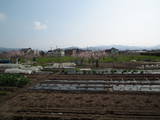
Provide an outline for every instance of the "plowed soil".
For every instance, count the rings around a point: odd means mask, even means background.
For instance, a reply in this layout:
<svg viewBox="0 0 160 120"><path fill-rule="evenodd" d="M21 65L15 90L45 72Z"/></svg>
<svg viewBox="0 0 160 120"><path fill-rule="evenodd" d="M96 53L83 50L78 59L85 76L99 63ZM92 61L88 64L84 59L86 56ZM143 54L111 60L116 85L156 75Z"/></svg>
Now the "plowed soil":
<svg viewBox="0 0 160 120"><path fill-rule="evenodd" d="M15 96L4 102L0 109L0 115L2 116L0 119L6 119L23 120L21 119L30 120L75 120L73 119L80 120L160 120L160 92L154 93L150 93L114 92L100 92L102 93L94 92L76 92L54 91L40 91L30 90L26 88ZM66 75L51 75L45 76L45 79L44 79L43 75L30 75L29 77L33 79L35 84L39 82L48 79L75 79L73 80L82 79L107 79L112 78L112 79L133 78L141 79L143 78L148 79L150 78L155 79L159 79L160 75L117 75L99 76L101 75L80 76L72 75L74 76L69 75L65 76Z"/></svg>

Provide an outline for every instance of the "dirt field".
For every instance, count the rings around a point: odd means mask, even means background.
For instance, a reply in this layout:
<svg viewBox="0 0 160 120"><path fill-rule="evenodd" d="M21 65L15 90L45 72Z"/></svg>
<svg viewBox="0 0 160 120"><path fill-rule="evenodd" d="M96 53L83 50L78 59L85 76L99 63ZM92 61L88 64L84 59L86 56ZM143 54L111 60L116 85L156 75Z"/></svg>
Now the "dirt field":
<svg viewBox="0 0 160 120"><path fill-rule="evenodd" d="M22 120L22 119L29 120L75 120L73 119L80 120L160 120L160 92L141 93L133 92L92 92L75 92L69 91L71 92L61 91L50 91L42 90L38 91L25 89L23 91L4 103L1 107L0 110L1 119L5 119L3 117L7 119ZM30 78L34 79L34 83L31 86L43 81L47 79L70 79L75 80L82 79L80 80L93 79L97 80L102 79L108 80L109 78L116 79L122 78L122 75L113 75L103 76L97 75L84 76L76 75L70 76L72 75L46 75L45 77L42 75L29 75ZM145 78L146 79L156 79L160 78L160 75L123 75L123 80L124 79L132 78L136 78L140 80Z"/></svg>

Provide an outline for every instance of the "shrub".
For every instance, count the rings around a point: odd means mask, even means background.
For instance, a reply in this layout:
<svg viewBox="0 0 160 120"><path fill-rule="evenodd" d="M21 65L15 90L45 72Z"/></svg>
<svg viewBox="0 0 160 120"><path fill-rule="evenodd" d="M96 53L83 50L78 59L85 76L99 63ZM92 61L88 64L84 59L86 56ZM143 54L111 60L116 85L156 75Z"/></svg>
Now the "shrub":
<svg viewBox="0 0 160 120"><path fill-rule="evenodd" d="M0 95L7 95L7 91L0 91Z"/></svg>
<svg viewBox="0 0 160 120"><path fill-rule="evenodd" d="M137 70L133 70L132 73L133 74L139 72Z"/></svg>
<svg viewBox="0 0 160 120"><path fill-rule="evenodd" d="M87 73L87 71L83 70L83 74L86 75Z"/></svg>
<svg viewBox="0 0 160 120"><path fill-rule="evenodd" d="M115 70L111 70L111 72L112 74L118 72Z"/></svg>
<svg viewBox="0 0 160 120"><path fill-rule="evenodd" d="M123 70L122 73L123 74L127 72L127 70Z"/></svg>
<svg viewBox="0 0 160 120"><path fill-rule="evenodd" d="M143 74L144 72L145 71L141 71L140 74Z"/></svg>
<svg viewBox="0 0 160 120"><path fill-rule="evenodd" d="M92 70L92 74L94 75L98 73L94 70Z"/></svg>
<svg viewBox="0 0 160 120"><path fill-rule="evenodd" d="M25 76L20 74L0 74L0 86L12 86L21 87L25 85L31 81Z"/></svg>

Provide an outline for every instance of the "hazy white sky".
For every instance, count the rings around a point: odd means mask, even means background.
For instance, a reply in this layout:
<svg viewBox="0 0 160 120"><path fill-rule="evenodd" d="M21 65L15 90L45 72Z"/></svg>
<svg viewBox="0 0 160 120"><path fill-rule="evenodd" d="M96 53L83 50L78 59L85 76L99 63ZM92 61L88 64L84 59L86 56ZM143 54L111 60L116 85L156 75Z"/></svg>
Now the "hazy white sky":
<svg viewBox="0 0 160 120"><path fill-rule="evenodd" d="M46 49L51 47L55 48L56 46L61 47L77 46L81 47L101 45L110 45L115 44L137 46L149 46L160 45L160 0L12 0L0 0L0 47L25 47L40 48Z"/></svg>

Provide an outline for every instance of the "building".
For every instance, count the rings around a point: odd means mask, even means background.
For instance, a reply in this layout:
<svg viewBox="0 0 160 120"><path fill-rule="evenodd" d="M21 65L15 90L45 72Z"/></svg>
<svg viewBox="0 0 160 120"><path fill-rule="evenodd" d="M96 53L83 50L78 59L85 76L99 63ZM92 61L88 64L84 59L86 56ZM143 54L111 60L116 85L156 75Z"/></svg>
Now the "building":
<svg viewBox="0 0 160 120"><path fill-rule="evenodd" d="M106 49L105 52L109 54L115 54L119 53L119 50L115 48L110 48L112 49Z"/></svg>
<svg viewBox="0 0 160 120"><path fill-rule="evenodd" d="M47 53L48 56L58 56L56 57L61 56L65 56L65 51L62 49L59 48L54 50L49 50Z"/></svg>
<svg viewBox="0 0 160 120"><path fill-rule="evenodd" d="M73 48L71 49L66 49L65 51L65 55L68 56L77 56L77 54L81 54L79 53L86 51L78 48Z"/></svg>

